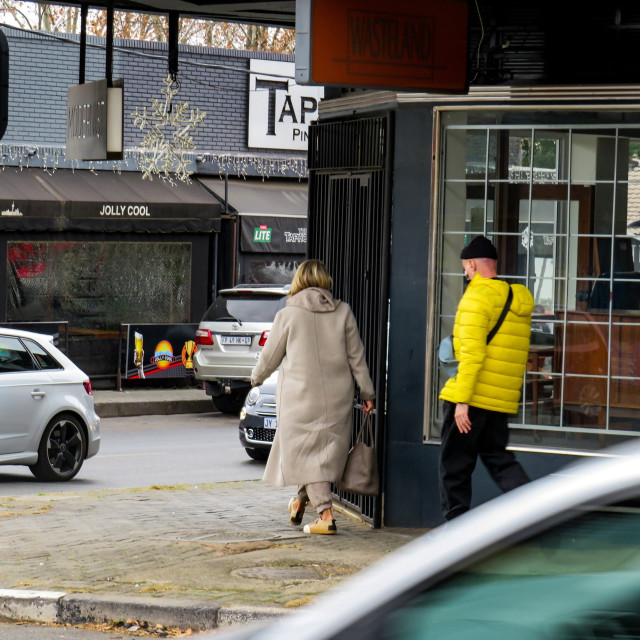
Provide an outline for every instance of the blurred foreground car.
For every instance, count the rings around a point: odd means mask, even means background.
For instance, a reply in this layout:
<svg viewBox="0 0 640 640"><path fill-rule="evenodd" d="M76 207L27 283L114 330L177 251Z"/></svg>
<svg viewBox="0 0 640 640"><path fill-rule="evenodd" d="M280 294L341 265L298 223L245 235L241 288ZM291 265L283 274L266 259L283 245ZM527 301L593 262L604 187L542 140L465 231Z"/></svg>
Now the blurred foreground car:
<svg viewBox="0 0 640 640"><path fill-rule="evenodd" d="M276 405L277 369L263 384L252 388L247 395L244 405L240 413L239 438L249 457L255 460L264 460L268 458L277 428Z"/></svg>
<svg viewBox="0 0 640 640"><path fill-rule="evenodd" d="M39 481L58 481L69 480L77 474L85 459L97 454L100 444L100 419L95 412L90 380L76 365L54 346L52 336L0 327L0 465L27 465Z"/></svg>
<svg viewBox="0 0 640 640"><path fill-rule="evenodd" d="M202 637L218 640L480 640L574 640L590 638L640 638L640 441L599 453L597 457L581 461L484 504L457 519L435 529L353 576L303 609L262 625Z"/></svg>

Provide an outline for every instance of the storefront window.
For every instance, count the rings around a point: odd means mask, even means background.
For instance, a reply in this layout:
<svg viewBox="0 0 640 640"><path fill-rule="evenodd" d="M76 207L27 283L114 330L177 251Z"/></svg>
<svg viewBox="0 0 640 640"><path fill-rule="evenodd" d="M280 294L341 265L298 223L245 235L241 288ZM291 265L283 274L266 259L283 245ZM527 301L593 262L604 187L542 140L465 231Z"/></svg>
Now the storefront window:
<svg viewBox="0 0 640 640"><path fill-rule="evenodd" d="M439 257L434 283L438 290L437 309L439 338L451 332L457 304L465 288L459 257L460 250L474 235L487 234L499 252L499 277L528 287L535 299L531 346L519 413L512 418L512 443L570 449L597 449L626 437L640 435L640 112L602 112L505 112L489 113L446 111L441 114L442 132L438 163L439 197L435 247ZM427 421L427 437L439 437L441 404L433 401ZM446 380L432 348L433 372L429 392L435 397Z"/></svg>
<svg viewBox="0 0 640 640"><path fill-rule="evenodd" d="M189 322L191 278L191 243L119 242L32 242L15 241L7 243L7 322L68 321L70 329L118 330L121 323L182 323Z"/></svg>
<svg viewBox="0 0 640 640"><path fill-rule="evenodd" d="M300 263L305 259L305 255L280 254L258 253L250 254L242 253L240 259L240 273L239 282L255 284L257 283L276 284L280 285L285 284L290 284L295 273Z"/></svg>

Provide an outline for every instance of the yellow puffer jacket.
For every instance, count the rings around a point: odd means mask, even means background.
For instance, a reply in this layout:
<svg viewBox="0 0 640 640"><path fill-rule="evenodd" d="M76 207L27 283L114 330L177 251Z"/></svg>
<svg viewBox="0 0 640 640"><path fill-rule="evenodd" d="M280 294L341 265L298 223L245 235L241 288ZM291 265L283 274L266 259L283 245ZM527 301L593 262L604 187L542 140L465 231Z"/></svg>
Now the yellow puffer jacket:
<svg viewBox="0 0 640 640"><path fill-rule="evenodd" d="M447 381L440 394L440 399L504 413L517 413L530 342L531 318L534 302L530 291L523 285L513 285L513 298L510 309L499 330L490 343L486 345L486 337L497 321L507 300L509 284L501 280L484 278L477 273L468 286L459 304L455 319L453 334L454 350L459 363L457 375Z"/></svg>

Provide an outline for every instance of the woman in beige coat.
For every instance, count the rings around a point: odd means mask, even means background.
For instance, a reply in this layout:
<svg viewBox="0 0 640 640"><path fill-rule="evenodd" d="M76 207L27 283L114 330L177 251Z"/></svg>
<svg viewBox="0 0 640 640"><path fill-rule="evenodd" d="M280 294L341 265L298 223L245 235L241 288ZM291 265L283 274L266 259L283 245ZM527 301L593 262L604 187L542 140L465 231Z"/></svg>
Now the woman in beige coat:
<svg viewBox="0 0 640 640"><path fill-rule="evenodd" d="M341 480L350 446L355 381L359 388L365 414L373 410L375 396L355 318L349 305L334 298L330 292L333 281L322 262L308 259L300 265L295 274L286 307L276 315L270 334L252 374L252 386L259 385L279 367L277 394L278 427L263 479L277 486L298 485L298 495L289 502L290 522L295 525L301 524L306 503L311 502L321 516L316 521L303 527L306 533L335 534L337 530L332 511L331 483Z"/></svg>

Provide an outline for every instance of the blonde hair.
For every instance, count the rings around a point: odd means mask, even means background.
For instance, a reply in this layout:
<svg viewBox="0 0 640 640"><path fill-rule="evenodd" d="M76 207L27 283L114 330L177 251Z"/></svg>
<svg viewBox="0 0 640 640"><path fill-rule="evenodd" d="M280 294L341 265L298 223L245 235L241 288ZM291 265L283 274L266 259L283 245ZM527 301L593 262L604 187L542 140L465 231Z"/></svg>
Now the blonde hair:
<svg viewBox="0 0 640 640"><path fill-rule="evenodd" d="M289 295L293 295L309 287L318 287L329 290L332 288L333 284L332 278L325 266L320 260L311 259L303 262L299 265L293 278Z"/></svg>

